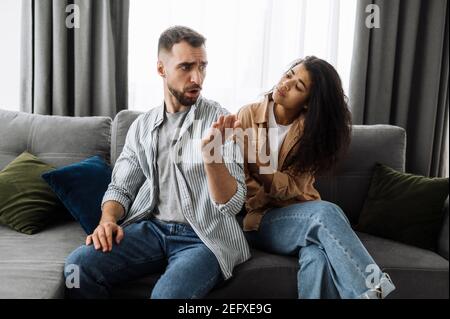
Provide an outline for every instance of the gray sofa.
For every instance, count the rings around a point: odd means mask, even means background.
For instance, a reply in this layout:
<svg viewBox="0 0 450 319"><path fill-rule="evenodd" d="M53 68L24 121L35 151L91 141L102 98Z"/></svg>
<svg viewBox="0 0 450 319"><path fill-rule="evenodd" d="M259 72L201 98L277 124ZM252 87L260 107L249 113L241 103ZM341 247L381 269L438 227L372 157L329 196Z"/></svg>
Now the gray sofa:
<svg viewBox="0 0 450 319"><path fill-rule="evenodd" d="M87 117L83 118L36 115L0 110L0 170L25 150L56 166L63 166L94 155L102 155L113 165L123 147L126 133L130 125L140 113L129 111L121 111L113 121L106 117ZM63 275L64 258L76 247L84 243L85 234L79 225L74 221L54 224L36 235L26 235L0 225L0 298L65 298L65 283ZM376 160L398 170L405 170L406 133L402 128L385 125L354 126L350 152L332 177L317 176L316 186L324 199L338 204L346 213L352 223L356 224L368 190L374 164ZM398 289L389 298L449 298L449 267L448 198L444 209L446 215L439 238L438 251L430 251L362 233L357 234L379 265L390 274ZM252 259L236 268L233 278L211 292L207 298L296 298L296 274L298 267L297 258L275 255L252 249ZM147 298L159 275L153 275L115 287L112 292L113 298Z"/></svg>

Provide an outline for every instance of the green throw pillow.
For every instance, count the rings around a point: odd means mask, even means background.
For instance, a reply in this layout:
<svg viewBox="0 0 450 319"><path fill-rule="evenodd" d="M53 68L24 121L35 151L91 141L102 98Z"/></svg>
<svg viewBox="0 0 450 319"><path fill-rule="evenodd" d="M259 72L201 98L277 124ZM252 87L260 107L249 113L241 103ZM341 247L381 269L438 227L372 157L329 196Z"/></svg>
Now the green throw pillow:
<svg viewBox="0 0 450 319"><path fill-rule="evenodd" d="M67 214L65 209L50 187L41 177L43 173L54 169L55 168L43 162L33 155L27 152L24 152L0 171L0 224L6 225L19 232L27 234L33 234L38 232L55 220L61 220L61 216Z"/></svg>
<svg viewBox="0 0 450 319"><path fill-rule="evenodd" d="M431 178L400 172L380 163L376 164L368 195L363 208L356 230L381 237L390 239L426 249L436 249L437 242L443 219L443 205L449 193L449 178Z"/></svg>

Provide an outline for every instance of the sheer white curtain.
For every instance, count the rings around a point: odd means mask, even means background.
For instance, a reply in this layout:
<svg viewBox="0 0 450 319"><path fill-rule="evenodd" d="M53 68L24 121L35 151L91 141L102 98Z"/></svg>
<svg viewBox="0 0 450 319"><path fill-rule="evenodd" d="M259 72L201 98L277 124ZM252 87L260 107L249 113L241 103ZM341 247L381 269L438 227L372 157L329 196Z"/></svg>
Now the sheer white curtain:
<svg viewBox="0 0 450 319"><path fill-rule="evenodd" d="M0 51L0 109L15 110L19 111L20 107L19 103L20 99L20 55L21 1L13 0L0 0L0 40L2 44L2 47Z"/></svg>
<svg viewBox="0 0 450 319"><path fill-rule="evenodd" d="M203 92L203 96L217 101L231 112L235 112L243 105L260 100L262 94L276 84L281 75L293 60L308 55L315 55L328 61L336 67L341 76L346 90L348 87L353 41L356 0L194 0L186 1L180 0L162 1L132 0L130 9L129 46L129 108L135 110L145 111L162 103L162 82L156 72L156 57L158 37L163 30L172 25L186 25L202 33L208 39L206 44L209 63Z"/></svg>

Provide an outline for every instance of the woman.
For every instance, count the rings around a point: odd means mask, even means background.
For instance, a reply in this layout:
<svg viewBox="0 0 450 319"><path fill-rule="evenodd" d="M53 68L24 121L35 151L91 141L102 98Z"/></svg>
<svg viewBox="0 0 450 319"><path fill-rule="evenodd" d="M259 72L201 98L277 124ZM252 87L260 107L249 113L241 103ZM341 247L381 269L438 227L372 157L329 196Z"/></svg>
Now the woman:
<svg viewBox="0 0 450 319"><path fill-rule="evenodd" d="M265 97L263 102L245 106L238 112L238 118L247 135L238 138L244 148L246 182L248 187L244 221L244 230L250 244L260 249L279 254L299 256L298 287L298 298L383 298L396 288L387 274L381 272L352 229L343 211L335 204L322 200L318 191L314 188L315 174L331 170L350 144L351 120L340 78L335 69L325 61L312 56L294 62L275 87Z"/></svg>

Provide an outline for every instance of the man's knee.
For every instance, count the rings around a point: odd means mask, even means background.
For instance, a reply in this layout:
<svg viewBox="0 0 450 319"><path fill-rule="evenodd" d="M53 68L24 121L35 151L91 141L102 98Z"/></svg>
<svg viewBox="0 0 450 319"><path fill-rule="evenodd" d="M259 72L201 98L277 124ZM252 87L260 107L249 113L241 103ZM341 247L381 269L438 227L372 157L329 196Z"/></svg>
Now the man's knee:
<svg viewBox="0 0 450 319"><path fill-rule="evenodd" d="M158 284L155 286L152 292L151 297L153 299L198 299L203 298L219 283L221 279L221 274L219 270L217 273L212 275L213 276L205 281L198 280L200 281L186 285L180 282L173 282L169 284L166 281L164 285ZM190 278L185 278L187 282Z"/></svg>
<svg viewBox="0 0 450 319"><path fill-rule="evenodd" d="M154 287L151 298L156 299L195 299L202 298L211 290L215 287L222 277L221 269L216 257L206 246L202 245L195 249L191 250L188 254L184 254L176 261L168 266L169 267Z"/></svg>
<svg viewBox="0 0 450 319"><path fill-rule="evenodd" d="M91 246L87 246L83 245L74 250L66 259L65 264L64 273L66 277L72 273L74 268L81 269L88 269L91 267L89 266L92 262L94 252L95 254L95 249Z"/></svg>
<svg viewBox="0 0 450 319"><path fill-rule="evenodd" d="M165 287L155 286L153 290L151 295L151 299L192 299L191 292L183 289L179 284L174 283L173 285Z"/></svg>

